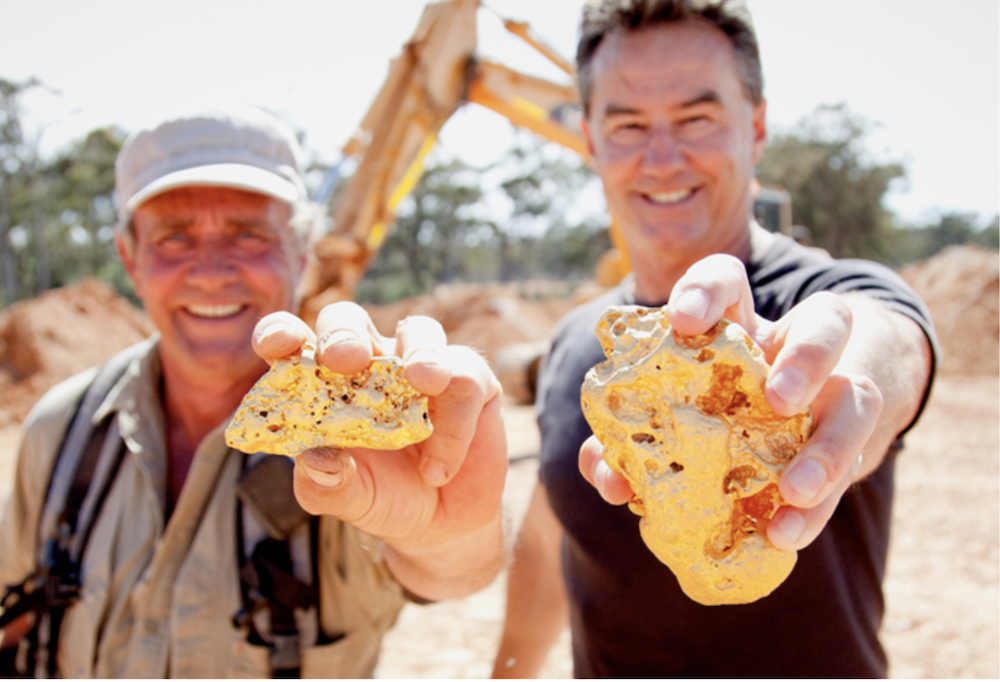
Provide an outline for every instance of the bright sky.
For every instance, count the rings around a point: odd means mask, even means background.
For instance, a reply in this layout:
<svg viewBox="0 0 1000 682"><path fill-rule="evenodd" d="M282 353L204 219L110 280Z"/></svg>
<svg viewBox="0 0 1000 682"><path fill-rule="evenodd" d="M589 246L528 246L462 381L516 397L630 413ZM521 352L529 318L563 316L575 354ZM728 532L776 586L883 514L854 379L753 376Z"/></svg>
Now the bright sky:
<svg viewBox="0 0 1000 682"><path fill-rule="evenodd" d="M39 122L42 150L49 152L97 127L114 124L129 130L174 108L188 110L232 101L260 105L307 132L306 147L321 160L333 162L382 83L390 61L413 32L425 3L420 0L177 0L169 2L0 0L4 28L0 48L0 77L19 81L35 75L53 90L36 92L23 100L32 119ZM868 143L877 158L904 162L910 182L889 194L889 207L907 221L929 220L939 211L976 212L983 224L1000 210L1000 6L995 0L965 0L953 3L925 0L749 0L762 48L771 131L786 128L820 104L842 102L881 125ZM511 142L511 126L492 113L470 106L454 117L443 133L440 143L472 164L494 160ZM524 20L568 58L574 53L580 0L485 0L485 5L503 16ZM502 28L494 14L479 11L480 53L517 69L559 81L562 74Z"/></svg>

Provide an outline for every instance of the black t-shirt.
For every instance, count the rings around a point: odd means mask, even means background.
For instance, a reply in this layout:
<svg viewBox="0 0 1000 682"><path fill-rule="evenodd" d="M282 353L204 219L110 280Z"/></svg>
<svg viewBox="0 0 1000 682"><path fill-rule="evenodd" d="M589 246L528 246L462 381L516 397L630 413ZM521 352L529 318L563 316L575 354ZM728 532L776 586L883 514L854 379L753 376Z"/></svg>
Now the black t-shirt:
<svg viewBox="0 0 1000 682"><path fill-rule="evenodd" d="M580 406L580 389L587 371L605 358L593 330L607 306L633 303L622 286L572 311L560 323L540 377L538 408L542 442L540 476L553 509L566 531L563 558L564 575L570 600L575 676L584 677L714 676L719 677L885 677L888 663L877 636L884 610L881 584L885 569L893 488L894 454L887 456L880 468L844 496L822 535L801 552L791 576L769 596L751 604L734 606L702 606L684 595L671 571L646 548L639 534L639 518L625 506L609 506L578 472L578 448L591 433ZM746 265L758 315L775 321L807 296L818 291L863 291L919 322L935 345L932 323L924 304L893 271L868 261L831 260L778 235L778 241Z"/></svg>

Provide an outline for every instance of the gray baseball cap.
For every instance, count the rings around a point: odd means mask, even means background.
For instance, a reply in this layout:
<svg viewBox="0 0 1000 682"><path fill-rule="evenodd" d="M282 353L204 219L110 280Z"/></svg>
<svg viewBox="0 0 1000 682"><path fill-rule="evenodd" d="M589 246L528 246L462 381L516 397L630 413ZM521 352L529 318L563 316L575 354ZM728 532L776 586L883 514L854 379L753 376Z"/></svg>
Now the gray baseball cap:
<svg viewBox="0 0 1000 682"><path fill-rule="evenodd" d="M124 222L141 203L160 193L183 186L204 185L229 187L260 193L291 203L307 198L302 173L301 148L291 129L275 117L252 107L208 111L169 119L151 127L135 131L125 142L116 161L116 184L119 220Z"/></svg>

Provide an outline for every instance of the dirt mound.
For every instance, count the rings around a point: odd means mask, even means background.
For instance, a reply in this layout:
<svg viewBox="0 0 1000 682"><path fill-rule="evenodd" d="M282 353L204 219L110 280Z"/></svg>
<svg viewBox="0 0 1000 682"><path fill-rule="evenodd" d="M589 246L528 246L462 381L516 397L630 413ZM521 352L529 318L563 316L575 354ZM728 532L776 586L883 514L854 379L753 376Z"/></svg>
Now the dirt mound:
<svg viewBox="0 0 1000 682"><path fill-rule="evenodd" d="M22 421L37 399L53 385L72 375L102 362L115 353L147 337L154 330L146 315L120 296L108 285L94 278L86 278L66 287L49 291L34 299L17 303L0 312L0 425Z"/></svg>
<svg viewBox="0 0 1000 682"><path fill-rule="evenodd" d="M438 287L433 294L409 298L390 305L364 305L380 332L392 336L397 322L409 315L425 315L439 320L451 343L473 346L492 362L503 348L516 344L548 339L557 321L573 305L570 298L551 298L529 300L521 296L516 285L452 285Z"/></svg>
<svg viewBox="0 0 1000 682"><path fill-rule="evenodd" d="M945 375L968 376L1000 373L1000 253L974 245L949 246L930 259L903 268L898 272L928 304L941 346L941 361L938 372Z"/></svg>

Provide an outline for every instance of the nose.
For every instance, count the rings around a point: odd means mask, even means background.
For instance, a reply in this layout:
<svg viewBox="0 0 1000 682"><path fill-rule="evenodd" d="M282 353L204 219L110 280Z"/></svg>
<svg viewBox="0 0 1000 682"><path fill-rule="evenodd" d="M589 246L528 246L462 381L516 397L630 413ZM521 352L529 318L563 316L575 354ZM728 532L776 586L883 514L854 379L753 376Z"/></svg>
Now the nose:
<svg viewBox="0 0 1000 682"><path fill-rule="evenodd" d="M655 172L663 172L675 169L683 164L683 155L678 141L668 125L657 125L651 130L643 160L643 165L647 170Z"/></svg>
<svg viewBox="0 0 1000 682"><path fill-rule="evenodd" d="M191 284L206 290L216 290L226 287L238 278L238 270L224 244L217 240L206 240L199 245L194 259L188 272L188 279Z"/></svg>

